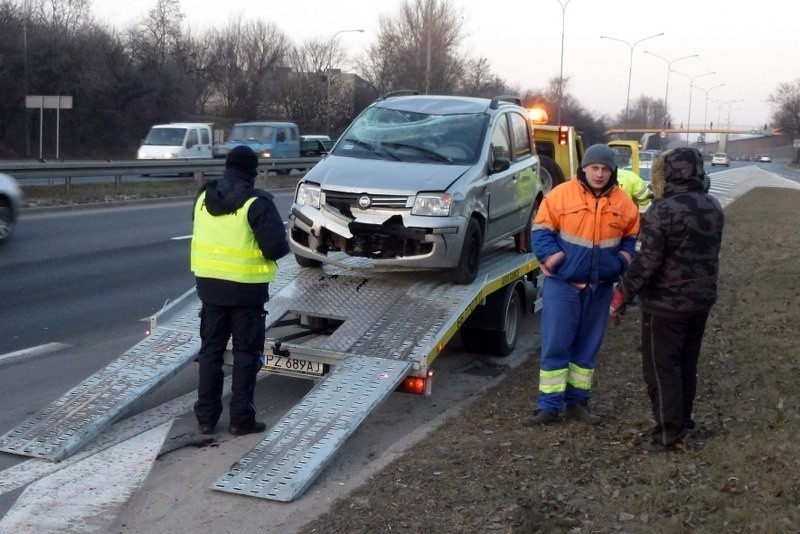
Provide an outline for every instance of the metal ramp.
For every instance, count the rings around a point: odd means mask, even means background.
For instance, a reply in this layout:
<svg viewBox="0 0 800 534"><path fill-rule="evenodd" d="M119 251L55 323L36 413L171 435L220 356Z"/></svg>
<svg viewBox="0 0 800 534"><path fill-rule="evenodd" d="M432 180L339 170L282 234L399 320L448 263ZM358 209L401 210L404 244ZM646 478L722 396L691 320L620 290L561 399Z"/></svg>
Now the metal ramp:
<svg viewBox="0 0 800 534"><path fill-rule="evenodd" d="M196 326L199 302L190 300L178 309L167 308L160 314L171 319L163 325L152 329L151 334L126 352L122 356L4 435L0 437L0 451L20 455L60 461L73 454L123 415L132 403L173 376L198 354L200 346L199 330Z"/></svg>
<svg viewBox="0 0 800 534"><path fill-rule="evenodd" d="M211 489L232 493L287 502L300 496L325 467L344 443L356 430L365 419L398 385L408 373L411 362L359 356L351 356L346 358L308 393L286 416L275 425L261 442L232 466L212 484Z"/></svg>

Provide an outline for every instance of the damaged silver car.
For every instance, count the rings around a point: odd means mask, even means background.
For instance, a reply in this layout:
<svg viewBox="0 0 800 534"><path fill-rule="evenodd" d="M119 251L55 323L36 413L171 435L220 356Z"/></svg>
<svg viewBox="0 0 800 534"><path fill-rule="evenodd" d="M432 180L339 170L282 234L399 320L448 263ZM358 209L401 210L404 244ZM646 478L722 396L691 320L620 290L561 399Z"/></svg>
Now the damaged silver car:
<svg viewBox="0 0 800 534"><path fill-rule="evenodd" d="M424 96L403 92L381 98L362 112L338 140L332 151L299 182L289 217L289 243L300 266L318 267L324 262L337 263L327 255L338 250L354 257L369 258L375 267L449 270L453 283L471 283L476 277L482 251L505 240L520 252L530 251L531 221L543 192L527 114L518 98L504 97L489 99L449 96Z"/></svg>

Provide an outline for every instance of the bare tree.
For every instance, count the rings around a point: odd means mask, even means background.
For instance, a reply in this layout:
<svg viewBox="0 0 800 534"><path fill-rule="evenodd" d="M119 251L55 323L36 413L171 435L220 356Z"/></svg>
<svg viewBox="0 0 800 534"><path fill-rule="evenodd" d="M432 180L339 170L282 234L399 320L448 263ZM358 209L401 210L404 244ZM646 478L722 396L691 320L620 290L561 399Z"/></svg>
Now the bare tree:
<svg viewBox="0 0 800 534"><path fill-rule="evenodd" d="M211 50L214 71L213 78L216 91L223 110L226 114L249 119L270 117L277 114L279 87L283 76L287 74L285 63L290 46L289 40L274 24L261 21L244 22L241 16L237 19L231 20L226 27L214 35Z"/></svg>
<svg viewBox="0 0 800 534"><path fill-rule="evenodd" d="M30 11L30 17L33 22L48 28L52 31L59 31L73 34L84 27L92 21L91 12L91 5L89 0L28 0L27 6Z"/></svg>
<svg viewBox="0 0 800 534"><path fill-rule="evenodd" d="M771 105L772 111L771 123L775 126L781 128L784 134L796 137L800 137L800 78L791 82L786 82L780 83L773 93L770 94L767 101Z"/></svg>
<svg viewBox="0 0 800 534"><path fill-rule="evenodd" d="M395 17L381 16L379 33L376 43L369 48L365 57L361 59L362 76L377 88L389 90L404 89L415 89L425 93L453 93L457 91L463 78L465 59L459 48L463 38L461 13L454 7L452 0L403 0Z"/></svg>
<svg viewBox="0 0 800 534"><path fill-rule="evenodd" d="M466 95L471 96L489 98L510 92L508 86L504 80L500 78L492 72L490 63L487 58L482 57L475 59L470 59L465 62L463 83L460 92Z"/></svg>

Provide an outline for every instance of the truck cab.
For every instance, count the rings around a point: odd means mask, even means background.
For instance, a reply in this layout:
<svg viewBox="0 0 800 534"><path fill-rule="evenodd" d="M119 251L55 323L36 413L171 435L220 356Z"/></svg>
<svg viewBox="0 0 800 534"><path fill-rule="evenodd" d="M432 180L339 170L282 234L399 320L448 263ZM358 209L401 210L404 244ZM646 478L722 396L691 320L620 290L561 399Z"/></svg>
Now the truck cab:
<svg viewBox="0 0 800 534"><path fill-rule="evenodd" d="M235 124L228 137L227 145L229 150L236 146L243 145L249 146L260 158L270 159L283 158L300 158L300 138L298 126L294 123L288 122L252 121Z"/></svg>
<svg viewBox="0 0 800 534"><path fill-rule="evenodd" d="M167 124L153 125L137 152L137 159L209 159L213 157L212 144L212 133L210 124L196 123L173 123Z"/></svg>

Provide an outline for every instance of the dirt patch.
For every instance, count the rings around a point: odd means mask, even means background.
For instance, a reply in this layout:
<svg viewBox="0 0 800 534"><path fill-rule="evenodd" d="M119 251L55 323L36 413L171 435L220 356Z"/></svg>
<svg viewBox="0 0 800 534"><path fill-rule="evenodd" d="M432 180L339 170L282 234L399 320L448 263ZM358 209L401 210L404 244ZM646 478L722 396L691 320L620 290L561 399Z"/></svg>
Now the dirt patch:
<svg viewBox="0 0 800 534"><path fill-rule="evenodd" d="M598 361L593 407L605 417L601 427L589 427L573 422L532 429L521 426L520 418L534 408L539 359L531 360L345 498L338 500L328 513L301 529L305 533L406 532L685 532L800 532L800 424L798 374L800 359L796 329L800 316L800 191L763 188L752 190L727 208L719 299L709 321L700 362L695 418L700 428L683 453L644 453L637 446L652 423L641 370L639 347L640 312L631 307L619 328L609 330Z"/></svg>

